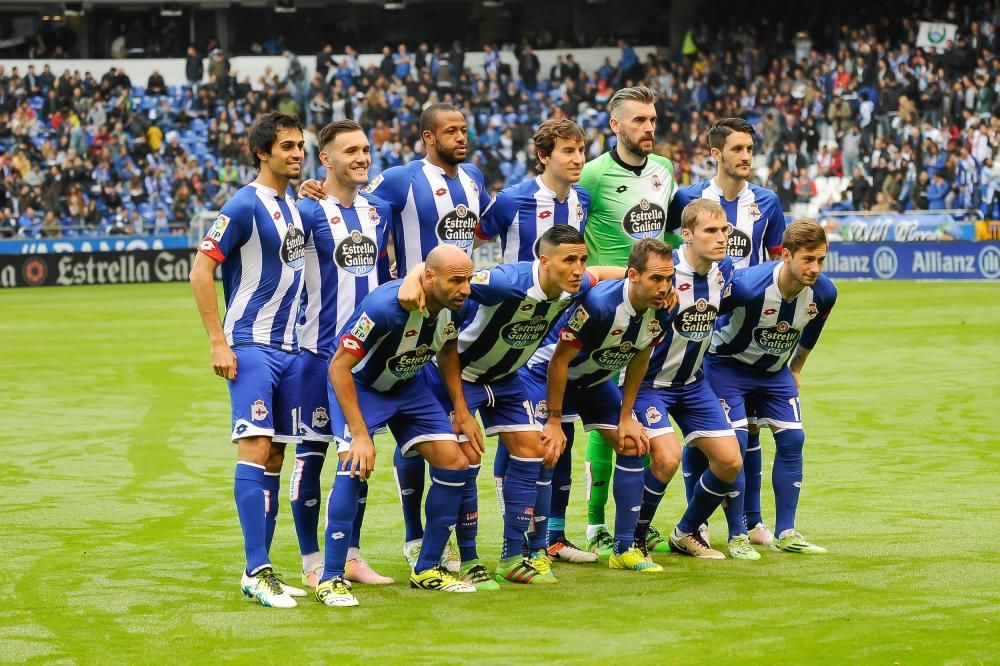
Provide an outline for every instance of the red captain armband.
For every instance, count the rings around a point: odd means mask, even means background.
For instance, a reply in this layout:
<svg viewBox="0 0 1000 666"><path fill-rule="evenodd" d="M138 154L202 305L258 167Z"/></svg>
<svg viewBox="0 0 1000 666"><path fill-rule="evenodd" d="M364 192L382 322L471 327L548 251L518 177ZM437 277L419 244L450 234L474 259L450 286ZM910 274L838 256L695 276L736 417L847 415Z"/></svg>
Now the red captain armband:
<svg viewBox="0 0 1000 666"><path fill-rule="evenodd" d="M559 333L559 341L577 349L582 349L583 343L575 331L567 327L563 327Z"/></svg>
<svg viewBox="0 0 1000 666"><path fill-rule="evenodd" d="M783 249L783 245L779 244L779 245L773 248L768 248L769 257L773 257L777 255L780 255Z"/></svg>
<svg viewBox="0 0 1000 666"><path fill-rule="evenodd" d="M599 281L591 274L585 270L582 276L589 280L589 288L594 287Z"/></svg>
<svg viewBox="0 0 1000 666"><path fill-rule="evenodd" d="M346 334L342 336L340 346L347 352L359 358L363 358L366 354L363 344L357 338L350 334Z"/></svg>
<svg viewBox="0 0 1000 666"><path fill-rule="evenodd" d="M222 252L218 244L213 238L205 237L198 246L198 251L221 263L225 262L225 256Z"/></svg>

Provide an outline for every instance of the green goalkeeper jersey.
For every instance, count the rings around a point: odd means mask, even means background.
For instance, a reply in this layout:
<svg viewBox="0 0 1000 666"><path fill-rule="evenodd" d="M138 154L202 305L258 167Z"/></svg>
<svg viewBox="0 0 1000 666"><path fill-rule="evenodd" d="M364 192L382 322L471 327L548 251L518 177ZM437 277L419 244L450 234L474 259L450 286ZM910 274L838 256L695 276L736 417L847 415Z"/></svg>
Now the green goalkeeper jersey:
<svg viewBox="0 0 1000 666"><path fill-rule="evenodd" d="M591 194L591 201L584 234L589 254L588 264L625 266L632 244L644 238L658 238L677 243L673 234L665 234L668 206L676 191L673 166L669 159L655 154L648 155L646 162L640 169L621 162L613 149L584 165L579 184Z"/></svg>

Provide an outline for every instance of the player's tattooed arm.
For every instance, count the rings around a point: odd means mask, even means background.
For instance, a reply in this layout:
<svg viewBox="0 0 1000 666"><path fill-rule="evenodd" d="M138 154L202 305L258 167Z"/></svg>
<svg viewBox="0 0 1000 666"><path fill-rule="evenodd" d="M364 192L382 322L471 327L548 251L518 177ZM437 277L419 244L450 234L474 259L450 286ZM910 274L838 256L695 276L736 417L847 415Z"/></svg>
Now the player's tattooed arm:
<svg viewBox="0 0 1000 666"><path fill-rule="evenodd" d="M351 434L351 442L350 449L344 461L344 469L349 470L351 478L357 475L362 479L368 479L374 468L375 458L375 448L359 405L352 370L362 359L345 349L343 343L338 348L330 365L330 382Z"/></svg>
<svg viewBox="0 0 1000 666"><path fill-rule="evenodd" d="M564 402L569 362L578 354L578 348L561 341L557 345L548 366L546 403L548 413L546 422L543 426L542 438L544 448L543 465L547 467L554 465L562 454L566 444L566 437L562 427L562 410Z"/></svg>
<svg viewBox="0 0 1000 666"><path fill-rule="evenodd" d="M622 402L619 420L618 435L618 441L622 451L632 455L645 455L649 449L649 441L644 429L634 416L634 406L636 397L642 381L646 374L653 347L649 346L631 359L626 369L624 381L622 387Z"/></svg>
<svg viewBox="0 0 1000 666"><path fill-rule="evenodd" d="M454 411L453 423L456 435L460 436L464 435L468 439L470 444L480 455L485 453L484 439L482 431L478 423L469 410L465 400L462 386L460 362L457 350L457 342L453 340L444 345L437 355L439 371L452 403Z"/></svg>
<svg viewBox="0 0 1000 666"><path fill-rule="evenodd" d="M237 371L237 359L226 339L218 309L218 298L214 278L214 273L220 262L199 251L196 256L189 276L201 319L211 343L211 360L214 373L218 376L230 380L235 379Z"/></svg>
<svg viewBox="0 0 1000 666"><path fill-rule="evenodd" d="M809 355L811 350L800 345L797 345L789 361L789 369L797 389L800 389L800 373Z"/></svg>

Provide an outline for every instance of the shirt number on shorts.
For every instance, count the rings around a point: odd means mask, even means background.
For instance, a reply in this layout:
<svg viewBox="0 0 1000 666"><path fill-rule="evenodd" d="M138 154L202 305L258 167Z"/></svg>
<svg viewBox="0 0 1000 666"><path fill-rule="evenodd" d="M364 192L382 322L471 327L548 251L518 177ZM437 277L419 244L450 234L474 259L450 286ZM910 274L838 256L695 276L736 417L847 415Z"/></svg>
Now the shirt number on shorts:
<svg viewBox="0 0 1000 666"><path fill-rule="evenodd" d="M800 409L800 401L798 397L794 397L789 399L789 403L791 407L795 421L797 422L801 422Z"/></svg>

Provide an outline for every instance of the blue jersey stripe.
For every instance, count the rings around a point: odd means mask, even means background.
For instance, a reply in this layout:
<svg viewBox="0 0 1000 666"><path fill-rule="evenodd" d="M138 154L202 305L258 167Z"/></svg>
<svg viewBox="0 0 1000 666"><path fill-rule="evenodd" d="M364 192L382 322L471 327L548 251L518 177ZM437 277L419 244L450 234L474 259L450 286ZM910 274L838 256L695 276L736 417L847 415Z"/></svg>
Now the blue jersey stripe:
<svg viewBox="0 0 1000 666"><path fill-rule="evenodd" d="M703 342L689 341L686 345L683 359L675 376L687 378L692 376L695 371L700 372L700 368L695 368L694 366L699 356ZM694 300L702 299L711 302L711 297L707 277L696 274L693 279Z"/></svg>
<svg viewBox="0 0 1000 666"><path fill-rule="evenodd" d="M729 343L720 344L714 353L720 356L727 356L735 354L747 349L752 339L752 332L760 318L765 297L763 293L744 306L746 315L738 332ZM728 315L725 320L718 324L716 330L723 328L727 325L732 315Z"/></svg>

